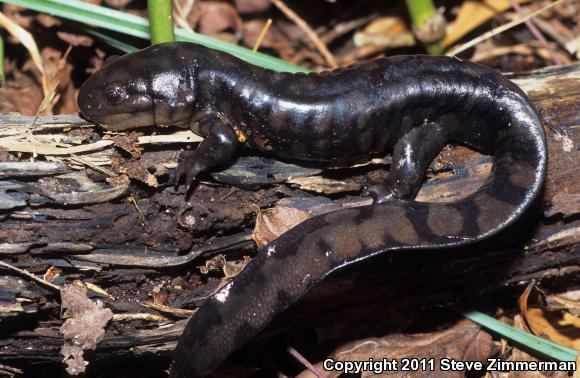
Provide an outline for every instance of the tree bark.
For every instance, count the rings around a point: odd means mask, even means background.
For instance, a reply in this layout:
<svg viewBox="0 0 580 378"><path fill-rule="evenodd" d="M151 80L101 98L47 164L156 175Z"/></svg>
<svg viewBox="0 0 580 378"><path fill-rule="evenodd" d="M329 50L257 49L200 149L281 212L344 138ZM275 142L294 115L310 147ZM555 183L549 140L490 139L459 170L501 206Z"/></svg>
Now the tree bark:
<svg viewBox="0 0 580 378"><path fill-rule="evenodd" d="M312 188L312 176L323 175L327 180L316 188L329 192L340 181L348 191L359 188L361 182L383 179L385 167L374 165L330 170L322 167L304 167L246 156L227 171L204 177L188 200L185 193L168 184L181 149L197 138L188 131L162 130L117 135L105 133L76 116L30 117L4 115L0 117L0 262L0 364L27 369L29 365L61 366L60 349L62 345L59 287L76 279L100 287L104 292L90 291L90 297L99 299L116 314L96 352L88 356L92 364L106 364L113 360L154 355L168 358L189 314L176 309L196 307L224 281L222 272L204 273L196 268L215 255L225 255L226 267L213 260L227 274L227 265L256 250L250 236L256 210L273 205L281 196L309 197L304 188ZM335 276L316 290L269 329L281 329L305 317L295 309L308 313L311 323L366 310L371 313L388 303L390 309L451 303L506 287L519 287L533 279L548 287L553 283L565 288L577 283L580 263L580 181L578 177L578 146L580 139L580 63L511 76L533 99L544 123L549 147L549 170L543 197L537 208L513 229L482 245L452 251L404 252ZM418 201L452 201L474 191L490 171L491 160L463 148L449 147L433 162ZM361 202L346 192L334 196L342 204ZM234 189L224 183L266 185L258 188ZM39 280L43 276L53 287ZM291 176L295 185L286 183Z"/></svg>

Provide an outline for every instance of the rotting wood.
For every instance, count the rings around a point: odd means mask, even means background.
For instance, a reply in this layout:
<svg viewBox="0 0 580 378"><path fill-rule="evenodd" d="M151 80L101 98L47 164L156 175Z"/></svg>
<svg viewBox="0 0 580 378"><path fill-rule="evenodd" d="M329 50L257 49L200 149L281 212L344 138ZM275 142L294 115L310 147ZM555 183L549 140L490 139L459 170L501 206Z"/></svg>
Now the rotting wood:
<svg viewBox="0 0 580 378"><path fill-rule="evenodd" d="M304 195L301 190L283 184L261 189L233 190L214 181L201 183L190 199L167 184L180 152L195 137L189 132L168 129L156 130L151 135L102 133L76 116L26 117L0 115L0 210L0 259L41 278L51 266L61 270L52 283L59 286L73 279L96 284L112 296L100 297L117 316L90 363L98 365L109 359L157 355L167 359L186 321L148 315L166 315L141 305L161 292L168 298L159 305L193 308L223 282L219 278L208 276L206 285L200 285L200 273L194 268L204 262L198 260L224 252L229 262L251 252L249 232L256 209L273 205L281 194ZM271 329L282 329L298 323L324 323L340 317L356 317L363 313L384 315L384 311L452 302L484 294L501 287L519 287L533 278L541 283L574 282L580 272L580 184L577 173L580 132L580 63L513 76L534 101L546 125L549 148L549 172L540 216L526 221L518 235L518 242L502 249L494 242L467 249L432 253L400 253L364 273L356 268L316 288L300 305L283 316ZM59 319L59 298L53 292L24 277L3 269L0 278L0 322L20 318L21 327L0 330L0 363L21 368L32 365L60 367L62 338L58 333L59 321L39 319ZM446 148L433 164L418 199L425 201L452 201L475 190L491 168L490 159L459 148ZM317 167L287 166L261 158L258 166L249 157L227 171L215 175L219 180L261 184L284 181L284 176L320 174L353 183L356 177L383 177L383 167L374 165L353 170L323 170ZM359 205L369 201L345 196L339 205ZM147 186L146 175L154 175L159 187ZM78 154L76 160L66 154L72 147ZM121 147L115 147L117 137L125 138ZM282 174L272 179L269 169ZM50 148L34 149L45 142ZM99 150L85 146L103 146ZM342 295L335 295L339 286Z"/></svg>
<svg viewBox="0 0 580 378"><path fill-rule="evenodd" d="M55 162L47 162L38 161L34 162L0 162L0 178L17 177L39 177L64 173L67 169L66 164Z"/></svg>

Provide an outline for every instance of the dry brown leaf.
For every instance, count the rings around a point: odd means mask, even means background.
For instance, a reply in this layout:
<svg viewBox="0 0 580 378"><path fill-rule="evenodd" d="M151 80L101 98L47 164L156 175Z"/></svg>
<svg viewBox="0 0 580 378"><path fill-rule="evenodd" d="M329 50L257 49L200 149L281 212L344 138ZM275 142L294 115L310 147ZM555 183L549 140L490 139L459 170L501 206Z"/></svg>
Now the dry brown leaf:
<svg viewBox="0 0 580 378"><path fill-rule="evenodd" d="M399 17L386 16L377 18L368 24L363 30L364 33L373 34L378 34L399 33L406 33L410 32L407 27L406 23Z"/></svg>
<svg viewBox="0 0 580 378"><path fill-rule="evenodd" d="M494 346L491 336L480 329L478 325L464 319L446 330L420 334L394 334L379 338L371 338L354 341L343 345L329 357L336 361L367 361L371 358L377 361L382 361L384 357L390 361L397 361L397 368L391 371L377 372L366 371L362 372L361 378L376 377L418 378L425 377L451 377L464 378L464 371L451 371L443 373L439 368L441 360L445 358L460 361L487 362L487 358L494 354ZM425 371L402 371L402 360L411 358L433 360L435 370L430 370L428 364ZM336 378L340 376L340 372L325 372L328 378ZM313 376L303 372L299 377L304 378Z"/></svg>
<svg viewBox="0 0 580 378"><path fill-rule="evenodd" d="M4 14L9 18L25 29L30 30L33 23L37 21L38 14L30 12L23 12L24 8L21 7L21 6L4 3L2 7Z"/></svg>
<svg viewBox="0 0 580 378"><path fill-rule="evenodd" d="M502 378L545 378L548 376L551 378L563 378L568 377L568 373L563 371L553 372L549 372L550 375L546 375L540 371L510 371L502 375ZM513 361L538 361L538 360L525 352L517 348L514 348L509 359ZM519 314L514 317L514 322L513 326L517 329L521 330L525 332L529 332L524 320Z"/></svg>
<svg viewBox="0 0 580 378"><path fill-rule="evenodd" d="M580 350L580 318L564 311L556 311L552 312L538 308L530 308L527 304L528 298L534 286L532 281L526 288L519 299L519 304L520 310L529 328L534 335L548 339L556 343L569 347L573 349Z"/></svg>
<svg viewBox="0 0 580 378"><path fill-rule="evenodd" d="M41 103L35 113L35 115L52 115L56 104L61 100L63 94L68 95L66 99L61 103L70 109L76 110L76 98L74 95L74 89L71 80L72 65L67 62L68 56L72 48L70 45L64 54L59 50L48 47L43 48L41 54L44 70L37 79L43 83L44 97ZM23 70L35 63L30 61L24 64ZM38 75L35 70L36 77Z"/></svg>
<svg viewBox="0 0 580 378"><path fill-rule="evenodd" d="M62 25L62 21L59 19L55 17L42 13L40 13L35 16L36 21L46 29L58 27Z"/></svg>
<svg viewBox="0 0 580 378"><path fill-rule="evenodd" d="M42 80L43 91L45 95L49 92L49 87L40 53L32 35L27 31L0 12L0 26L5 29L21 43L28 51L36 67L41 74Z"/></svg>
<svg viewBox="0 0 580 378"><path fill-rule="evenodd" d="M74 375L84 372L87 364L83 357L84 350L90 349L94 350L99 342L103 339L105 332L105 327L113 315L112 311L104 307L101 301L92 301L86 296L87 288L79 281L74 281L72 284L64 286L61 291L61 298L62 318L66 318L59 331L63 335L64 343L60 353L64 356L63 361L67 366L66 370L69 374Z"/></svg>
<svg viewBox="0 0 580 378"><path fill-rule="evenodd" d="M202 274L207 274L211 271L221 271L224 266L225 266L226 262L226 261L225 257L221 254L220 254L208 259L205 263L205 265L200 267L199 269Z"/></svg>
<svg viewBox="0 0 580 378"><path fill-rule="evenodd" d="M42 102L44 95L37 82L28 75L23 74L19 71L14 71L13 73L14 79L6 82L4 86L0 90L0 112L3 114L7 114L11 112L17 112L23 115L36 115L38 108Z"/></svg>
<svg viewBox="0 0 580 378"><path fill-rule="evenodd" d="M59 114L69 114L78 113L79 111L76 100L77 96L77 91L74 87L74 84L70 81L69 84L61 93L61 100L56 109L55 112Z"/></svg>
<svg viewBox="0 0 580 378"><path fill-rule="evenodd" d="M57 31L57 36L62 40L72 46L76 47L78 46L89 47L93 45L94 39L88 36L64 32L62 31Z"/></svg>
<svg viewBox="0 0 580 378"><path fill-rule="evenodd" d="M580 350L580 318L566 312L547 312L539 308L529 308L526 314L526 319L527 323L534 334L541 337L546 338L558 344L563 345L576 350Z"/></svg>
<svg viewBox="0 0 580 378"><path fill-rule="evenodd" d="M565 293L549 295L547 295L543 298L545 302L548 311L559 310L565 310L572 314L576 316L580 316L580 290L572 290Z"/></svg>
<svg viewBox="0 0 580 378"><path fill-rule="evenodd" d="M480 62L488 60L493 58L500 57L510 54L515 54L525 56L533 56L535 51L538 49L535 49L528 43L519 44L507 46L497 46L492 43L490 39L475 46L475 50L473 55L469 61L476 62Z"/></svg>
<svg viewBox="0 0 580 378"><path fill-rule="evenodd" d="M251 260L248 256L243 256L242 260L233 261L229 261L224 265L223 270L225 278L232 278L236 276L248 265Z"/></svg>
<svg viewBox="0 0 580 378"><path fill-rule="evenodd" d="M225 278L231 278L237 276L245 267L251 260L248 256L244 256L241 261L227 261L225 257L221 254L220 254L210 259L205 262L205 266L202 266L199 268L201 273L207 274L211 271L223 271Z"/></svg>
<svg viewBox="0 0 580 378"><path fill-rule="evenodd" d="M445 48L450 46L464 36L495 16L511 8L509 0L484 0L482 1L468 0L462 3L459 13L455 20L449 25L446 36L440 44ZM516 0L520 4L528 2L530 0Z"/></svg>
<svg viewBox="0 0 580 378"><path fill-rule="evenodd" d="M534 281L531 281L526 287L524 291L520 296L518 302L520 310L520 311L524 316L524 318L527 311L527 304L531 291L534 287L535 283Z"/></svg>
<svg viewBox="0 0 580 378"><path fill-rule="evenodd" d="M354 38L354 42L357 47L361 47L371 45L389 48L415 45L415 39L412 32L407 28L406 24L401 18L397 17L388 16L386 17L380 17L374 20L360 32L355 33Z"/></svg>
<svg viewBox="0 0 580 378"><path fill-rule="evenodd" d="M234 0L235 5L240 13L257 13L264 12L270 8L271 4L270 0Z"/></svg>
<svg viewBox="0 0 580 378"><path fill-rule="evenodd" d="M198 23L200 33L214 36L228 29L232 29L237 33L242 30L243 24L241 19L236 9L232 5L225 2L217 1L208 1L204 2L200 2L201 9Z"/></svg>
<svg viewBox="0 0 580 378"><path fill-rule="evenodd" d="M342 181L325 178L318 176L311 176L307 177L298 177L287 180L288 183L298 185L301 189L318 193L327 194L333 194L337 193L359 191L361 187L360 183Z"/></svg>
<svg viewBox="0 0 580 378"><path fill-rule="evenodd" d="M295 50L292 44L286 35L280 31L278 27L272 26L267 31L260 44L260 49L268 48L276 50L279 55L286 60L289 60L295 54ZM244 26L242 38L242 42L246 47L253 48L255 45L260 35L264 29L267 21L263 19L257 19L255 20L250 20L244 23Z"/></svg>
<svg viewBox="0 0 580 378"><path fill-rule="evenodd" d="M49 104L49 111L44 113L51 114L60 97L62 100L62 95L67 93L67 90L73 89L73 84L71 80L71 74L73 70L73 66L68 62L68 58L73 47L69 45L64 54L60 51L47 47L43 48L42 53L43 63L44 61L45 72L50 88L58 92L58 97L56 94ZM71 97L66 100L74 102L76 108L76 98Z"/></svg>
<svg viewBox="0 0 580 378"><path fill-rule="evenodd" d="M43 280L53 283L56 278L62 273L62 270L56 267L52 266L47 269L43 276Z"/></svg>
<svg viewBox="0 0 580 378"><path fill-rule="evenodd" d="M311 217L308 212L294 208L282 206L276 206L276 207L260 212L256 219L256 224L252 234L253 239L259 248L261 248L291 228L309 218Z"/></svg>

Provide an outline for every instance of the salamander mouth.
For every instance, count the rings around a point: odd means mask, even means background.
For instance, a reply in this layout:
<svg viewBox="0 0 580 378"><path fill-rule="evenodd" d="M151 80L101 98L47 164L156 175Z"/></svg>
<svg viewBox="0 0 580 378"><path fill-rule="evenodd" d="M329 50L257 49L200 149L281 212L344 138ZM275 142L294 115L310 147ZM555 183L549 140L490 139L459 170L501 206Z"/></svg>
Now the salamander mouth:
<svg viewBox="0 0 580 378"><path fill-rule="evenodd" d="M141 112L98 115L93 114L89 115L81 112L83 118L102 127L107 130L116 131L120 131L135 128L147 127L155 125L155 119L153 113L150 111L141 111Z"/></svg>
<svg viewBox="0 0 580 378"><path fill-rule="evenodd" d="M100 87L100 81L97 72L96 76L90 78L80 89L77 100L78 106L82 117L88 121L99 125L108 130L116 131L139 127L146 127L155 125L155 118L153 109L152 100L148 95L140 94L136 94L117 104L108 103Z"/></svg>

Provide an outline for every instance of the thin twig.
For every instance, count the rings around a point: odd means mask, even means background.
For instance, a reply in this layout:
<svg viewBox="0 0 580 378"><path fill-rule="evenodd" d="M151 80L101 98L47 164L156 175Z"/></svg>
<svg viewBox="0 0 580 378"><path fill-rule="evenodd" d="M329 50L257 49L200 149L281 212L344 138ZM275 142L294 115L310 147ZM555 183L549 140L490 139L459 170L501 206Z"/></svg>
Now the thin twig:
<svg viewBox="0 0 580 378"><path fill-rule="evenodd" d="M311 372L318 378L328 378L322 373L304 357L295 349L292 347L288 347L287 351L295 358L301 363Z"/></svg>
<svg viewBox="0 0 580 378"><path fill-rule="evenodd" d="M93 163L81 156L71 154L70 158L69 156L70 161L75 162L79 164L84 165L94 170L102 173L110 177L118 177L118 174L113 171L110 170L99 166Z"/></svg>
<svg viewBox="0 0 580 378"><path fill-rule="evenodd" d="M378 13L373 13L362 17L337 24L330 30L321 35L321 39L325 44L329 44L337 39L354 30L358 29L367 24L378 17ZM324 31L322 27L320 27L320 33L323 33Z"/></svg>
<svg viewBox="0 0 580 378"><path fill-rule="evenodd" d="M113 142L109 140L100 140L94 143L78 145L69 147L59 147L54 144L43 143L41 144L36 144L20 141L16 138L8 137L0 138L0 147L4 149L4 151L11 152L21 152L46 155L68 155L95 151L103 149L113 144Z"/></svg>
<svg viewBox="0 0 580 378"><path fill-rule="evenodd" d="M160 312L165 313L176 315L185 316L189 316L194 315L197 309L192 310L177 308L172 307L160 304L156 304L152 302L148 301L144 301L139 303L141 306L154 309Z"/></svg>
<svg viewBox="0 0 580 378"><path fill-rule="evenodd" d="M11 376L19 375L20 376L24 372L20 369L3 364L0 364L0 371L2 371Z"/></svg>
<svg viewBox="0 0 580 378"><path fill-rule="evenodd" d="M193 33L194 33L193 28L188 24L187 17L192 10L194 1L190 1L185 4L181 4L179 1L175 0L173 2L173 12L174 22L180 27Z"/></svg>
<svg viewBox="0 0 580 378"><path fill-rule="evenodd" d="M267 32L271 26L272 24L272 19L268 18L254 45L253 49L252 47L252 52L257 52Z"/></svg>
<svg viewBox="0 0 580 378"><path fill-rule="evenodd" d="M538 10L529 14L526 16L510 22L503 25L495 29L485 33L478 37L468 42L453 49L446 53L447 56L453 56L458 54L472 47L485 40L493 37L522 23L538 15L539 14L565 2L569 0L558 0Z"/></svg>
<svg viewBox="0 0 580 378"><path fill-rule="evenodd" d="M560 65L565 63L559 58L554 50L548 43L544 36L530 19L525 21L525 24L531 33L542 45L549 53L551 58L553 62ZM517 2L513 0L508 0L520 17L525 17L525 13L521 7Z"/></svg>
<svg viewBox="0 0 580 378"><path fill-rule="evenodd" d="M26 277L27 277L36 282L47 287L52 290L60 293L61 287L36 276L36 275L25 270L16 267L12 265L2 261L0 261L0 266L4 267Z"/></svg>
<svg viewBox="0 0 580 378"><path fill-rule="evenodd" d="M305 32L310 39L325 59L328 65L332 68L337 68L338 64L334 55L330 52L328 48L309 25L308 25L304 19L303 19L291 9L281 0L272 0L271 2L287 17L292 21Z"/></svg>

